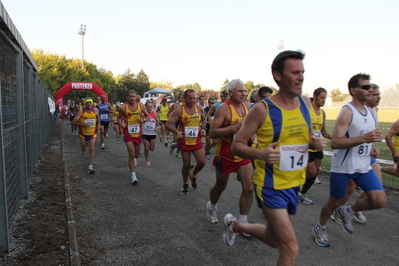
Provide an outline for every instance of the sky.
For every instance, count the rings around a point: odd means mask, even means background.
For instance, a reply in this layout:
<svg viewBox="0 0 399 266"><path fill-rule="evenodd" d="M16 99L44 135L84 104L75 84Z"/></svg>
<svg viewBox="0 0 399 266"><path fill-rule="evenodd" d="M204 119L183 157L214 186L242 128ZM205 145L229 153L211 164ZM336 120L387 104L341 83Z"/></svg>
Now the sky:
<svg viewBox="0 0 399 266"><path fill-rule="evenodd" d="M198 82L202 89L220 90L225 80L237 79L277 87L272 77L270 67L275 56L279 53L278 44L283 41L283 50L301 50L306 54L304 62L305 70L303 93L312 94L314 89L322 86L329 91L338 88L343 92L347 93L347 83L350 77L360 72L370 74L372 82L378 84L382 91L399 84L399 15L399 0L367 0L303 1L235 0L193 0L189 1L177 0L159 1L153 0L70 0L66 1L54 0L1 0L29 49L38 49L72 58L82 58L82 37L78 34L81 24L86 24L86 34L84 38L84 59L117 75L123 74L129 67L134 74L143 69L152 82L171 82L176 86Z"/></svg>

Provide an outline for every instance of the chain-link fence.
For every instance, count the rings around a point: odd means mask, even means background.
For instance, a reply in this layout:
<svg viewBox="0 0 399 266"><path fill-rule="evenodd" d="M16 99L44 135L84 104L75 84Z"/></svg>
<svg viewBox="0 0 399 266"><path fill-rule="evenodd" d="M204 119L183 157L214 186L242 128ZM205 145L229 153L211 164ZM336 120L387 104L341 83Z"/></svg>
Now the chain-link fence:
<svg viewBox="0 0 399 266"><path fill-rule="evenodd" d="M48 138L53 124L53 117L50 112L48 99L52 97L37 76L37 66L3 6L0 1L0 98L0 138L1 142L0 151L0 252L9 252L9 230L12 219L15 214L21 199L28 197L28 182L35 169L35 165Z"/></svg>

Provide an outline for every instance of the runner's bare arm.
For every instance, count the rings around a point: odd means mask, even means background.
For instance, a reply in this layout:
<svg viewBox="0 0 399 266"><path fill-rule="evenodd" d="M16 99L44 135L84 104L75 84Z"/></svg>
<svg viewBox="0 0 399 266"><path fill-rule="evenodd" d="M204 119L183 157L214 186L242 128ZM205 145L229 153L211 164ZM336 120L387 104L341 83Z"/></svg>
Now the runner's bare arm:
<svg viewBox="0 0 399 266"><path fill-rule="evenodd" d="M346 149L354 147L363 143L380 142L382 138L382 133L377 129L373 130L362 136L347 138L346 135L348 128L352 118L352 110L348 107L344 106L341 110L338 116L334 129L332 136L331 143L331 147L334 149Z"/></svg>
<svg viewBox="0 0 399 266"><path fill-rule="evenodd" d="M272 143L265 149L255 149L247 146L248 141L256 132L263 124L266 118L267 114L267 110L265 104L257 104L250 110L245 119L244 124L237 134L233 142L232 146L232 150L233 154L243 158L250 159L261 159L269 163L275 163L279 161L280 157L280 151L273 148L278 145L279 142Z"/></svg>
<svg viewBox="0 0 399 266"><path fill-rule="evenodd" d="M232 133L237 131L241 128L242 122L242 121L237 122L235 125L231 126L221 127L225 124L231 119L230 114L229 106L226 104L221 104L218 108L215 114L213 122L211 123L209 135L212 138L218 138L226 136Z"/></svg>
<svg viewBox="0 0 399 266"><path fill-rule="evenodd" d="M165 126L168 130L172 132L178 136L178 138L180 138L182 137L182 133L176 129L175 128L173 125L175 123L181 118L182 110L181 112L181 107L178 107L172 112L171 113L168 120L165 125Z"/></svg>

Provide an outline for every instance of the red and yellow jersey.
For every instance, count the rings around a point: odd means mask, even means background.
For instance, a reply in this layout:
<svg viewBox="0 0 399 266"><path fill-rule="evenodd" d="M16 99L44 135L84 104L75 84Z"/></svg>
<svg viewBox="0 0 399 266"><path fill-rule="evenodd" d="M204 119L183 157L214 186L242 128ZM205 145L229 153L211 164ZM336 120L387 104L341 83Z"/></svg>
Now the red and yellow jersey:
<svg viewBox="0 0 399 266"><path fill-rule="evenodd" d="M88 127L80 126L80 134L86 136L93 136L95 139L97 130L96 131L98 121L97 120L97 115L95 112L94 108L91 109L83 108L82 116L81 117L78 121L78 122L83 123L88 123L91 125Z"/></svg>
<svg viewBox="0 0 399 266"><path fill-rule="evenodd" d="M237 132L235 132L218 139L215 154L216 152L216 156L219 156L231 162L240 162L243 158L233 155L231 151L231 145ZM248 112L248 110L245 104L241 103L245 111L245 113L241 115L231 103L228 99L225 103L229 106L231 118L229 123L227 124L222 125L222 127L225 127L235 125L236 123L244 118Z"/></svg>
<svg viewBox="0 0 399 266"><path fill-rule="evenodd" d="M141 118L142 110L141 106L138 102L136 105L137 106L136 110L131 110L128 103L127 101L125 104L125 110L126 122L127 126L124 130L125 135L130 135L130 137L140 137L142 134L142 129L141 124L139 119Z"/></svg>
<svg viewBox="0 0 399 266"><path fill-rule="evenodd" d="M201 130L200 131L201 116L197 107L197 105L194 105L194 112L191 114L188 113L184 104L183 103L181 107L182 113L181 120L179 123L178 130L183 132L183 138L179 139L179 143L186 145L196 145L202 141Z"/></svg>

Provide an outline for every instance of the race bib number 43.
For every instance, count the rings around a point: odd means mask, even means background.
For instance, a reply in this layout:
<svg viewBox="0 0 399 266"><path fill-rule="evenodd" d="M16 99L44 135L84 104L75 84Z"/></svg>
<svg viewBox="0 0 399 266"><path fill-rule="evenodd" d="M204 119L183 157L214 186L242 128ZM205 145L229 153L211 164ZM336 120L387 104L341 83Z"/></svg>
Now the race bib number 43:
<svg viewBox="0 0 399 266"><path fill-rule="evenodd" d="M306 145L284 145L280 146L280 150L281 154L280 159L280 165L279 170L284 171L293 171L305 168L307 166L308 160L308 144L304 144Z"/></svg>

